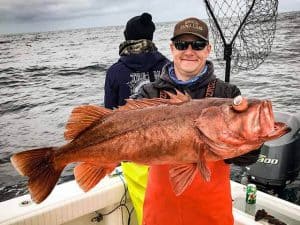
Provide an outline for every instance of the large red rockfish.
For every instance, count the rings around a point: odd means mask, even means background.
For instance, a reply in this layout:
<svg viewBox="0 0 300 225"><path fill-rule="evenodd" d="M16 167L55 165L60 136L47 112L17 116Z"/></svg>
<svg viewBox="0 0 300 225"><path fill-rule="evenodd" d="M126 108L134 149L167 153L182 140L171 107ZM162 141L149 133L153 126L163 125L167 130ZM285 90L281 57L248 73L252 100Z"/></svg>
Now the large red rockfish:
<svg viewBox="0 0 300 225"><path fill-rule="evenodd" d="M98 183L105 175L109 173L122 161L129 161L149 165L166 164L170 165L170 181L176 194L180 195L191 182L196 172L200 172L205 179L209 181L210 173L206 166L206 161L221 160L238 156L259 148L266 141L277 138L287 133L289 129L285 124L274 121L271 102L267 100L247 99L240 96L234 99L211 98L192 100L187 96L179 93L176 95L168 93L171 99L150 99L128 100L126 105L114 110L106 109L102 107L89 105L81 106L74 109L66 126L65 137L70 142L60 147L52 147L23 151L12 156L11 161L20 174L29 177L28 186L32 198L35 202L39 203L47 197L55 186L62 171L68 163L79 162L74 171L76 181L84 191L88 191Z"/></svg>

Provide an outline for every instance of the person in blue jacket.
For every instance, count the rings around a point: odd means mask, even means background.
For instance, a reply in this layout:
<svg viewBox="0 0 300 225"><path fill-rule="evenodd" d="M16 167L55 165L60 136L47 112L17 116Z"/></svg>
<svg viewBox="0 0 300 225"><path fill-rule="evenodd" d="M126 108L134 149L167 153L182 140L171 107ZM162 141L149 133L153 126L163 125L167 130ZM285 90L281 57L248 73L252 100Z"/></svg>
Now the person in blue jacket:
<svg viewBox="0 0 300 225"><path fill-rule="evenodd" d="M152 42L155 29L155 25L152 21L152 16L148 13L144 13L139 16L135 16L128 21L124 33L125 41L120 44L119 49L119 53L120 57L118 61L109 68L106 75L104 103L106 108L112 109L125 104L125 100L136 93L140 87L146 83L152 82L160 75L162 67L169 61L165 56L160 53L154 43Z"/></svg>
<svg viewBox="0 0 300 225"><path fill-rule="evenodd" d="M128 21L124 33L125 41L120 44L119 49L119 53L120 57L118 61L109 68L106 75L104 103L106 108L113 109L125 104L125 100L138 93L139 88L145 84L153 81L160 76L163 66L170 61L160 53L154 43L152 42L155 29L155 25L152 21L152 16L148 13L143 13L139 16L135 16ZM127 162L129 163L122 163L122 168L132 202L137 216L138 224L141 224L143 215L143 208L145 191L147 183L148 171L148 167L146 166Z"/></svg>

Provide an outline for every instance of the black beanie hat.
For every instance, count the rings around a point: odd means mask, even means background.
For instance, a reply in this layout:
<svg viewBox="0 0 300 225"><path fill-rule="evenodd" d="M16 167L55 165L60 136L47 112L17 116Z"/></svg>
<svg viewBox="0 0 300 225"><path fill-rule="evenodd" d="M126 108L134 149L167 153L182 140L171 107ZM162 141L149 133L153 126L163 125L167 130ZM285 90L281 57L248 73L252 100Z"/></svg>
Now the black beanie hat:
<svg viewBox="0 0 300 225"><path fill-rule="evenodd" d="M153 34L155 30L155 25L152 21L152 17L151 14L147 13L143 13L142 15L133 17L127 22L124 34L126 40L137 40L142 39L153 40Z"/></svg>

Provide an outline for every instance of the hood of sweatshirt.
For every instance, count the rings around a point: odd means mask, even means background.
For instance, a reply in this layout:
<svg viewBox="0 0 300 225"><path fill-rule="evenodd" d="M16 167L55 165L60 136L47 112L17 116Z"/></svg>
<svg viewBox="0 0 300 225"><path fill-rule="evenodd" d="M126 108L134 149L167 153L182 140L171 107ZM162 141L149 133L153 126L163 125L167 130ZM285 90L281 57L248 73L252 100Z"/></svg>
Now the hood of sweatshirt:
<svg viewBox="0 0 300 225"><path fill-rule="evenodd" d="M158 51L154 51L154 52L143 53L137 54L133 54L125 56L121 56L119 60L121 62L131 69L136 71L145 72L150 70L159 63L167 60L167 58L159 52Z"/></svg>

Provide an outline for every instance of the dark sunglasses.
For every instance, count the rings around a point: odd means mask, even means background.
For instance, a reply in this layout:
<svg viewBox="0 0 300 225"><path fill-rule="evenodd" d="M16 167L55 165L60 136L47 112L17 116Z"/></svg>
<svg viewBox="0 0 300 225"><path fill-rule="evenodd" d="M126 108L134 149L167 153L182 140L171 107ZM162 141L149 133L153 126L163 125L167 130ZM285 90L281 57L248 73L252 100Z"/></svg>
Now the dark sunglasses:
<svg viewBox="0 0 300 225"><path fill-rule="evenodd" d="M178 40L173 42L176 49L179 50L184 50L188 49L188 46L191 45L192 49L195 50L203 50L206 46L209 43L205 41L184 41Z"/></svg>

